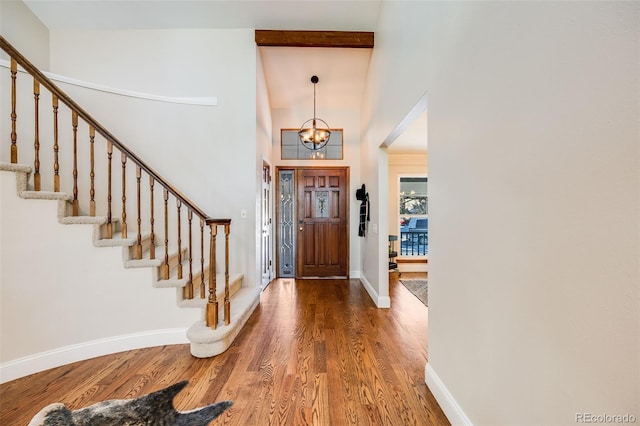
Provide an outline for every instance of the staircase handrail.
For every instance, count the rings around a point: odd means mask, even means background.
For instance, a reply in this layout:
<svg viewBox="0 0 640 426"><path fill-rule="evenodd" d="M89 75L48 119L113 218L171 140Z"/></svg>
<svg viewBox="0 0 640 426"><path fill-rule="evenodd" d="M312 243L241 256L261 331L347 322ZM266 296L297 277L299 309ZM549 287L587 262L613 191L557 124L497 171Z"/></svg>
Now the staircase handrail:
<svg viewBox="0 0 640 426"><path fill-rule="evenodd" d="M74 111L108 141L114 145L131 160L152 177L157 182L189 208L207 224L219 224L221 225L230 223L232 219L224 218L213 218L209 216L201 209L178 190L141 159L94 118L28 60L0 34L0 47L22 67L26 71L71 109Z"/></svg>

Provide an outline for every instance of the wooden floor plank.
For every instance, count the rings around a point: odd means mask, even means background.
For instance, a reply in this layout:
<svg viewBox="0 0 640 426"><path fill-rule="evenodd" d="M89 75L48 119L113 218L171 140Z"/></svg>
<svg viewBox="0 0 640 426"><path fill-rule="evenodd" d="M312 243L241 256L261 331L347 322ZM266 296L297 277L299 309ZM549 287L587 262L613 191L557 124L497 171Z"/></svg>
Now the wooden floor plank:
<svg viewBox="0 0 640 426"><path fill-rule="evenodd" d="M63 402L73 410L107 399L132 398L158 390L182 380L190 380L189 384L175 399L177 409L187 410L229 398L235 404L211 425L449 425L448 421L424 382L424 367L427 355L427 308L390 274L391 309L377 309L359 280L305 280L281 279L273 281L262 295L260 304L227 352L213 358L200 359L190 356L188 345L175 345L135 350L96 358L45 371L0 385L0 425L25 425L43 407L54 402Z"/></svg>

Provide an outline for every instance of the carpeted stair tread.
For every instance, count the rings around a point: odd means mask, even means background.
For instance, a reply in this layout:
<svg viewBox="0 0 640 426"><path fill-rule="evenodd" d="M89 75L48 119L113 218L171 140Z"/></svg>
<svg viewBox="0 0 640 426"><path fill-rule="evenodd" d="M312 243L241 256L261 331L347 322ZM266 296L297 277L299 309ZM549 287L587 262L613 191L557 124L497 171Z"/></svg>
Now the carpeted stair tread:
<svg viewBox="0 0 640 426"><path fill-rule="evenodd" d="M0 162L0 171L6 171L24 173L32 173L32 167L28 165L22 164L16 164L12 163Z"/></svg>
<svg viewBox="0 0 640 426"><path fill-rule="evenodd" d="M20 197L26 199L54 200L63 200L68 201L73 199L73 196L70 194L62 192L44 191L21 191L19 194Z"/></svg>
<svg viewBox="0 0 640 426"><path fill-rule="evenodd" d="M95 241L95 247L115 247L120 246L125 247L134 245L137 241L137 237L132 237L122 238L121 232L114 232L112 238L102 238Z"/></svg>
<svg viewBox="0 0 640 426"><path fill-rule="evenodd" d="M142 259L129 258L130 254L127 254L124 260L124 264L125 268L155 267L158 267L164 263L164 246L155 246L155 259L149 259L149 251L145 250L142 254ZM169 259L169 264L177 257L178 253L177 246L170 246L168 247ZM182 247L182 258L183 268L184 268L188 260L187 254L188 250L186 247ZM137 237L133 241L132 245L137 244Z"/></svg>
<svg viewBox="0 0 640 426"><path fill-rule="evenodd" d="M155 267L159 267L163 262L163 258L156 257L155 259L132 259L124 261L124 268L134 268Z"/></svg>
<svg viewBox="0 0 640 426"><path fill-rule="evenodd" d="M166 280L161 280L155 281L152 285L156 288L181 288L186 286L188 282L188 278L184 278L180 279L176 278L170 278Z"/></svg>
<svg viewBox="0 0 640 426"><path fill-rule="evenodd" d="M59 219L59 222L63 224L87 224L100 225L105 224L107 220L106 216L66 216Z"/></svg>
<svg viewBox="0 0 640 426"><path fill-rule="evenodd" d="M219 310L219 323L216 329L209 328L204 321L197 322L187 330L187 336L191 343L191 354L196 357L203 358L215 356L225 351L232 343L260 301L260 289L243 287L233 296L231 304L231 321L228 326L224 325L224 310L221 303Z"/></svg>

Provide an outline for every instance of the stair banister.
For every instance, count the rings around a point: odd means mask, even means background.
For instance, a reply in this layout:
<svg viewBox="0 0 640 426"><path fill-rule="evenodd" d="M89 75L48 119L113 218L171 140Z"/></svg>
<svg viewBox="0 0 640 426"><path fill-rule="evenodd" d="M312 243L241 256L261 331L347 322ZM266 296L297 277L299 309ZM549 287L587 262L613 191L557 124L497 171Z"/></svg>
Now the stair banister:
<svg viewBox="0 0 640 426"><path fill-rule="evenodd" d="M126 222L125 169L128 158L136 164L137 189L140 182L140 168L149 175L151 203L151 245L149 251L151 260L155 258L155 248L153 226L153 195L154 183L158 182L164 190L164 201L166 206L168 192L178 201L178 217L181 205L187 206L190 224L192 212L200 218L201 237L204 224L210 227L209 278L209 294L207 306L207 326L217 329L218 315L218 303L216 297L215 256L215 243L218 226L225 226L225 274L224 321L226 326L230 323L228 238L231 219L225 218L212 218L174 187L119 140L47 77L0 34L0 47L11 57L11 163L18 163L18 154L16 124L16 77L18 64L34 78L35 132L35 161L34 190L40 191L38 107L41 84L52 94L52 100L54 127L54 191L60 192L60 182L58 156L58 125L57 121L59 101L67 106L72 112L74 152L73 186L73 214L78 215L77 165L76 161L78 116L89 126L90 160L90 215L95 216L94 161L94 138L96 132L104 137L107 143L108 160L107 237L111 239L113 232L111 202L111 171L112 152L114 145L121 153L123 195L122 226L122 237L126 238L127 226ZM201 257L200 298L204 297L204 259ZM141 237L139 232L140 216L138 211L138 232L135 252L141 253ZM168 257L165 251L165 263L162 267L162 273L167 279ZM165 250L168 244L166 226L167 221L165 212ZM193 298L193 285L191 282L191 291L187 291ZM192 260L191 253L189 258L190 264ZM138 210L140 201L138 193ZM178 257L182 261L181 252Z"/></svg>
<svg viewBox="0 0 640 426"><path fill-rule="evenodd" d="M218 219L209 217L208 215L168 182L120 141L81 107L9 43L4 37L0 35L0 47L22 67L26 71L38 80L40 84L46 88L73 111L77 112L78 116L91 126L108 141L151 176L172 194L190 208L196 215L205 220L207 224L214 223L222 225L231 221L228 219ZM12 130L12 146L14 137L15 127ZM17 162L17 154L15 155L16 161L11 160L13 163Z"/></svg>

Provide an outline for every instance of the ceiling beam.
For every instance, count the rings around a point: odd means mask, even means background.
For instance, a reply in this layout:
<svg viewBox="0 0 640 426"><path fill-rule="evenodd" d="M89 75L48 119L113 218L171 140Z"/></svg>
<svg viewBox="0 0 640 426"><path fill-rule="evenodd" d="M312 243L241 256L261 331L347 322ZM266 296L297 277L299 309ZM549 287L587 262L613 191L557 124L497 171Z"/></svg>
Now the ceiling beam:
<svg viewBox="0 0 640 426"><path fill-rule="evenodd" d="M332 31L306 31L284 30L255 30L255 41L258 46L299 47L324 47L347 48L374 48L374 32Z"/></svg>

